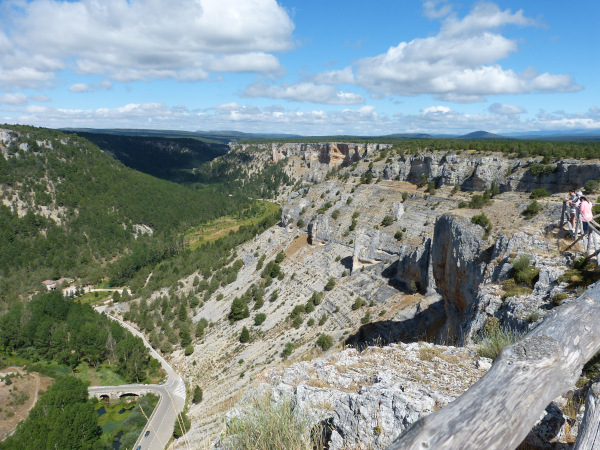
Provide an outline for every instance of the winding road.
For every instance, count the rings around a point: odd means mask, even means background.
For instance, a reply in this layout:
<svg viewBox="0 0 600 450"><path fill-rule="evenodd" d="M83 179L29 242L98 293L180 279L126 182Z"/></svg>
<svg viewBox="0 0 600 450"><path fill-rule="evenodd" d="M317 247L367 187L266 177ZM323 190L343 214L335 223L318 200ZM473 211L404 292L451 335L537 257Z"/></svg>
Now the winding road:
<svg viewBox="0 0 600 450"><path fill-rule="evenodd" d="M186 388L183 380L159 353L154 350L139 331L115 317L106 312L106 305L94 308L100 313L106 314L109 318L118 322L133 334L141 338L153 357L157 359L167 374L165 384L147 385L96 386L88 389L91 396L107 395L112 396L127 393L135 394L152 392L160 398L159 402L134 447L144 450L163 450L170 440L178 414L184 410L186 395ZM147 430L149 434L145 437Z"/></svg>

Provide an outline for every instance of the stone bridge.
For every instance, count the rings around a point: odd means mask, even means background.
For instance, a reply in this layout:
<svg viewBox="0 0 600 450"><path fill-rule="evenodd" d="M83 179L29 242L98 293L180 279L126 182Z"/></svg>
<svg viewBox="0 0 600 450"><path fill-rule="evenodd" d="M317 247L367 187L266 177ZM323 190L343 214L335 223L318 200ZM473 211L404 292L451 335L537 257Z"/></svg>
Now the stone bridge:
<svg viewBox="0 0 600 450"><path fill-rule="evenodd" d="M100 400L109 401L113 401L126 398L142 396L151 393L157 395L161 395L163 390L154 385L123 385L121 386L105 386L89 387L88 390L90 398L94 397Z"/></svg>

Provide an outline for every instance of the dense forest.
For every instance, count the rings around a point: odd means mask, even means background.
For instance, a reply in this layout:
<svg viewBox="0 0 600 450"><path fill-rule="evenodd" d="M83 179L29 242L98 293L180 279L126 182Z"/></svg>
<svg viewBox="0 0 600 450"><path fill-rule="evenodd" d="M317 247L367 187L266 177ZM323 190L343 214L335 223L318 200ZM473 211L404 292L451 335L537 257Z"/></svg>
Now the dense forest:
<svg viewBox="0 0 600 450"><path fill-rule="evenodd" d="M411 154L417 154L427 151L443 151L452 152L469 150L483 152L499 152L511 157L525 158L539 156L549 159L559 160L564 159L600 159L600 142L574 142L519 140L465 140L443 139L421 139L419 140L407 140L395 142L393 147L399 152L405 152Z"/></svg>
<svg viewBox="0 0 600 450"><path fill-rule="evenodd" d="M30 361L55 361L73 368L84 362L95 368L104 363L109 365L126 380L130 382L139 382L145 380L151 370L158 368L157 361L153 363L148 351L139 337L135 337L116 322L96 312L88 305L83 305L64 298L59 291L35 295L32 300L25 305L17 304L11 307L8 312L0 317L0 349L8 353L16 353Z"/></svg>
<svg viewBox="0 0 600 450"><path fill-rule="evenodd" d="M98 426L97 415L92 403L88 399L88 392L86 384L72 376L65 376L58 379L38 401L30 412L26 420L20 423L14 435L0 443L0 449L5 450L40 449L95 449L102 433L102 429Z"/></svg>
<svg viewBox="0 0 600 450"><path fill-rule="evenodd" d="M106 262L132 252L153 254L146 263L156 263L178 251L177 236L187 228L226 215L237 214L252 207L252 202L242 195L230 196L208 189L192 189L152 177L130 169L83 138L52 130L21 126L10 126L11 139L8 144L0 147L0 249L0 303L14 302L19 294L38 288L40 280L65 276L96 282L105 275L102 267ZM142 224L142 231L151 229L153 236L139 232Z"/></svg>
<svg viewBox="0 0 600 450"><path fill-rule="evenodd" d="M567 140L548 140L492 139L454 139L425 137L417 139L399 139L393 136L373 137L335 136L331 137L303 138L275 140L247 141L246 144L267 144L284 142L299 143L348 142L368 144L385 143L392 144L394 149L401 153L416 155L424 152L431 151L458 152L470 150L484 152L499 152L511 157L517 157L522 158L539 156L554 159L600 159L600 139L583 141Z"/></svg>
<svg viewBox="0 0 600 450"><path fill-rule="evenodd" d="M192 169L226 153L230 148L224 144L204 142L198 139L186 138L139 136L131 136L82 132L78 132L78 135L89 140L103 150L111 154L128 167L159 178L177 182L192 182L194 178L191 173Z"/></svg>

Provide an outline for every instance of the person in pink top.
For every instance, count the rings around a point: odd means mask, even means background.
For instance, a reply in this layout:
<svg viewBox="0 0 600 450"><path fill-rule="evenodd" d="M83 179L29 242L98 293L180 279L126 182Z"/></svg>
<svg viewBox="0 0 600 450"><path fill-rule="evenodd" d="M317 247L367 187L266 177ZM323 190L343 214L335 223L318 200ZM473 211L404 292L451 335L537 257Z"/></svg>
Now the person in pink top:
<svg viewBox="0 0 600 450"><path fill-rule="evenodd" d="M581 213L584 233L588 233L588 223L592 221L593 219L592 207L592 203L587 200L585 196L581 196L580 199L579 209Z"/></svg>

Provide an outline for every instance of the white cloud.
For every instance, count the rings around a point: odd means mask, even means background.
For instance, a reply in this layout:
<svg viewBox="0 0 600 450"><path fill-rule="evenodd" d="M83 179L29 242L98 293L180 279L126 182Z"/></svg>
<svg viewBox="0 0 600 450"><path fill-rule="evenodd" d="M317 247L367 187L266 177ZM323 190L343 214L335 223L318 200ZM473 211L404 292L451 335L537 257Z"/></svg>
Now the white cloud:
<svg viewBox="0 0 600 450"><path fill-rule="evenodd" d="M501 134L506 131L563 130L583 128L600 130L600 108L594 107L580 113L557 111L551 113L541 112L527 119L521 117L519 111L526 112L516 105L498 104L481 113L467 114L442 105L435 105L424 108L416 114L398 114L394 118L380 113L371 105L334 111L311 109L302 111L285 109L278 105L261 108L251 105L232 103L223 104L201 111L192 111L176 106L171 107L163 103L132 103L118 107L81 110L69 109L59 109L41 105L17 106L10 110L21 114L16 122L56 128L66 127L183 129L187 130L210 129L225 129L249 132L279 132L312 135L329 135L333 131L343 134L364 135L381 135L402 132L414 132L462 134L476 130L483 130Z"/></svg>
<svg viewBox="0 0 600 450"><path fill-rule="evenodd" d="M495 114L504 115L516 115L526 113L526 110L516 105L509 104L505 104L493 103L488 109L491 113Z"/></svg>
<svg viewBox="0 0 600 450"><path fill-rule="evenodd" d="M441 106L431 106L433 107L428 107L423 109L422 111L422 115L433 114L446 114L451 112L451 110L449 107Z"/></svg>
<svg viewBox="0 0 600 450"><path fill-rule="evenodd" d="M247 87L243 93L243 97L262 97L278 99L284 99L296 101L337 105L364 104L364 97L358 94L339 91L334 86L326 85L319 85L307 82L295 84L283 84L281 87L259 82Z"/></svg>
<svg viewBox="0 0 600 450"><path fill-rule="evenodd" d="M209 70L219 72L244 72L273 73L280 72L282 69L277 58L273 55L260 52L252 52L243 54L226 55L208 62L207 67Z"/></svg>
<svg viewBox="0 0 600 450"><path fill-rule="evenodd" d="M91 92L89 86L85 83L76 83L69 87L69 91L75 93Z"/></svg>
<svg viewBox="0 0 600 450"><path fill-rule="evenodd" d="M509 10L502 11L493 3L480 3L475 6L468 15L461 19L452 14L444 19L439 34L425 38L417 38L409 42L402 42L388 49L386 53L360 60L355 63L356 83L375 93L409 96L432 94L441 100L467 103L485 100L485 95L508 94L520 94L534 92L570 92L582 89L569 75L555 75L546 73L539 75L529 69L521 74L501 67L496 61L506 58L517 49L517 42L492 31L510 24L526 26L536 25L535 21L524 16L523 10L513 13ZM437 3L425 2L426 11L434 11Z"/></svg>
<svg viewBox="0 0 600 450"><path fill-rule="evenodd" d="M528 26L537 25L534 20L524 16L523 10L520 10L513 14L510 9L502 11L494 3L482 2L476 4L469 14L461 20L452 15L445 20L441 30L441 34L447 37L454 36L464 36L479 33L491 29L500 28L509 24Z"/></svg>
<svg viewBox="0 0 600 450"><path fill-rule="evenodd" d="M446 16L452 12L452 5L447 4L448 0L429 0L423 2L424 10L424 15L429 18L433 19L437 19ZM435 9L439 7L439 9Z"/></svg>
<svg viewBox="0 0 600 450"><path fill-rule="evenodd" d="M313 77L313 81L320 84L350 84L354 83L354 75L351 67L349 66L341 70L336 70L322 73L318 74Z"/></svg>
<svg viewBox="0 0 600 450"><path fill-rule="evenodd" d="M21 2L0 20L0 83L21 86L34 86L51 80L56 72L71 67L84 74L99 74L117 80L136 80L156 78L172 78L186 80L206 80L208 71L258 72L262 73L280 70L279 62L271 53L289 50L292 46L292 35L294 24L284 9L274 0L179 0L171 3L158 0L84 0L67 2L56 0L33 0L29 2Z"/></svg>
<svg viewBox="0 0 600 450"><path fill-rule="evenodd" d="M39 102L50 102L51 100L48 96L41 94L37 94L39 95L31 95L30 98L32 101Z"/></svg>
<svg viewBox="0 0 600 450"><path fill-rule="evenodd" d="M7 93L9 94L0 95L0 104L19 105L23 105L27 104L27 96L22 93Z"/></svg>
<svg viewBox="0 0 600 450"><path fill-rule="evenodd" d="M104 80L99 83L90 83L89 85L85 83L75 83L69 87L69 91L75 93L87 93L94 92L100 90L109 90L113 88L112 83L108 80Z"/></svg>

